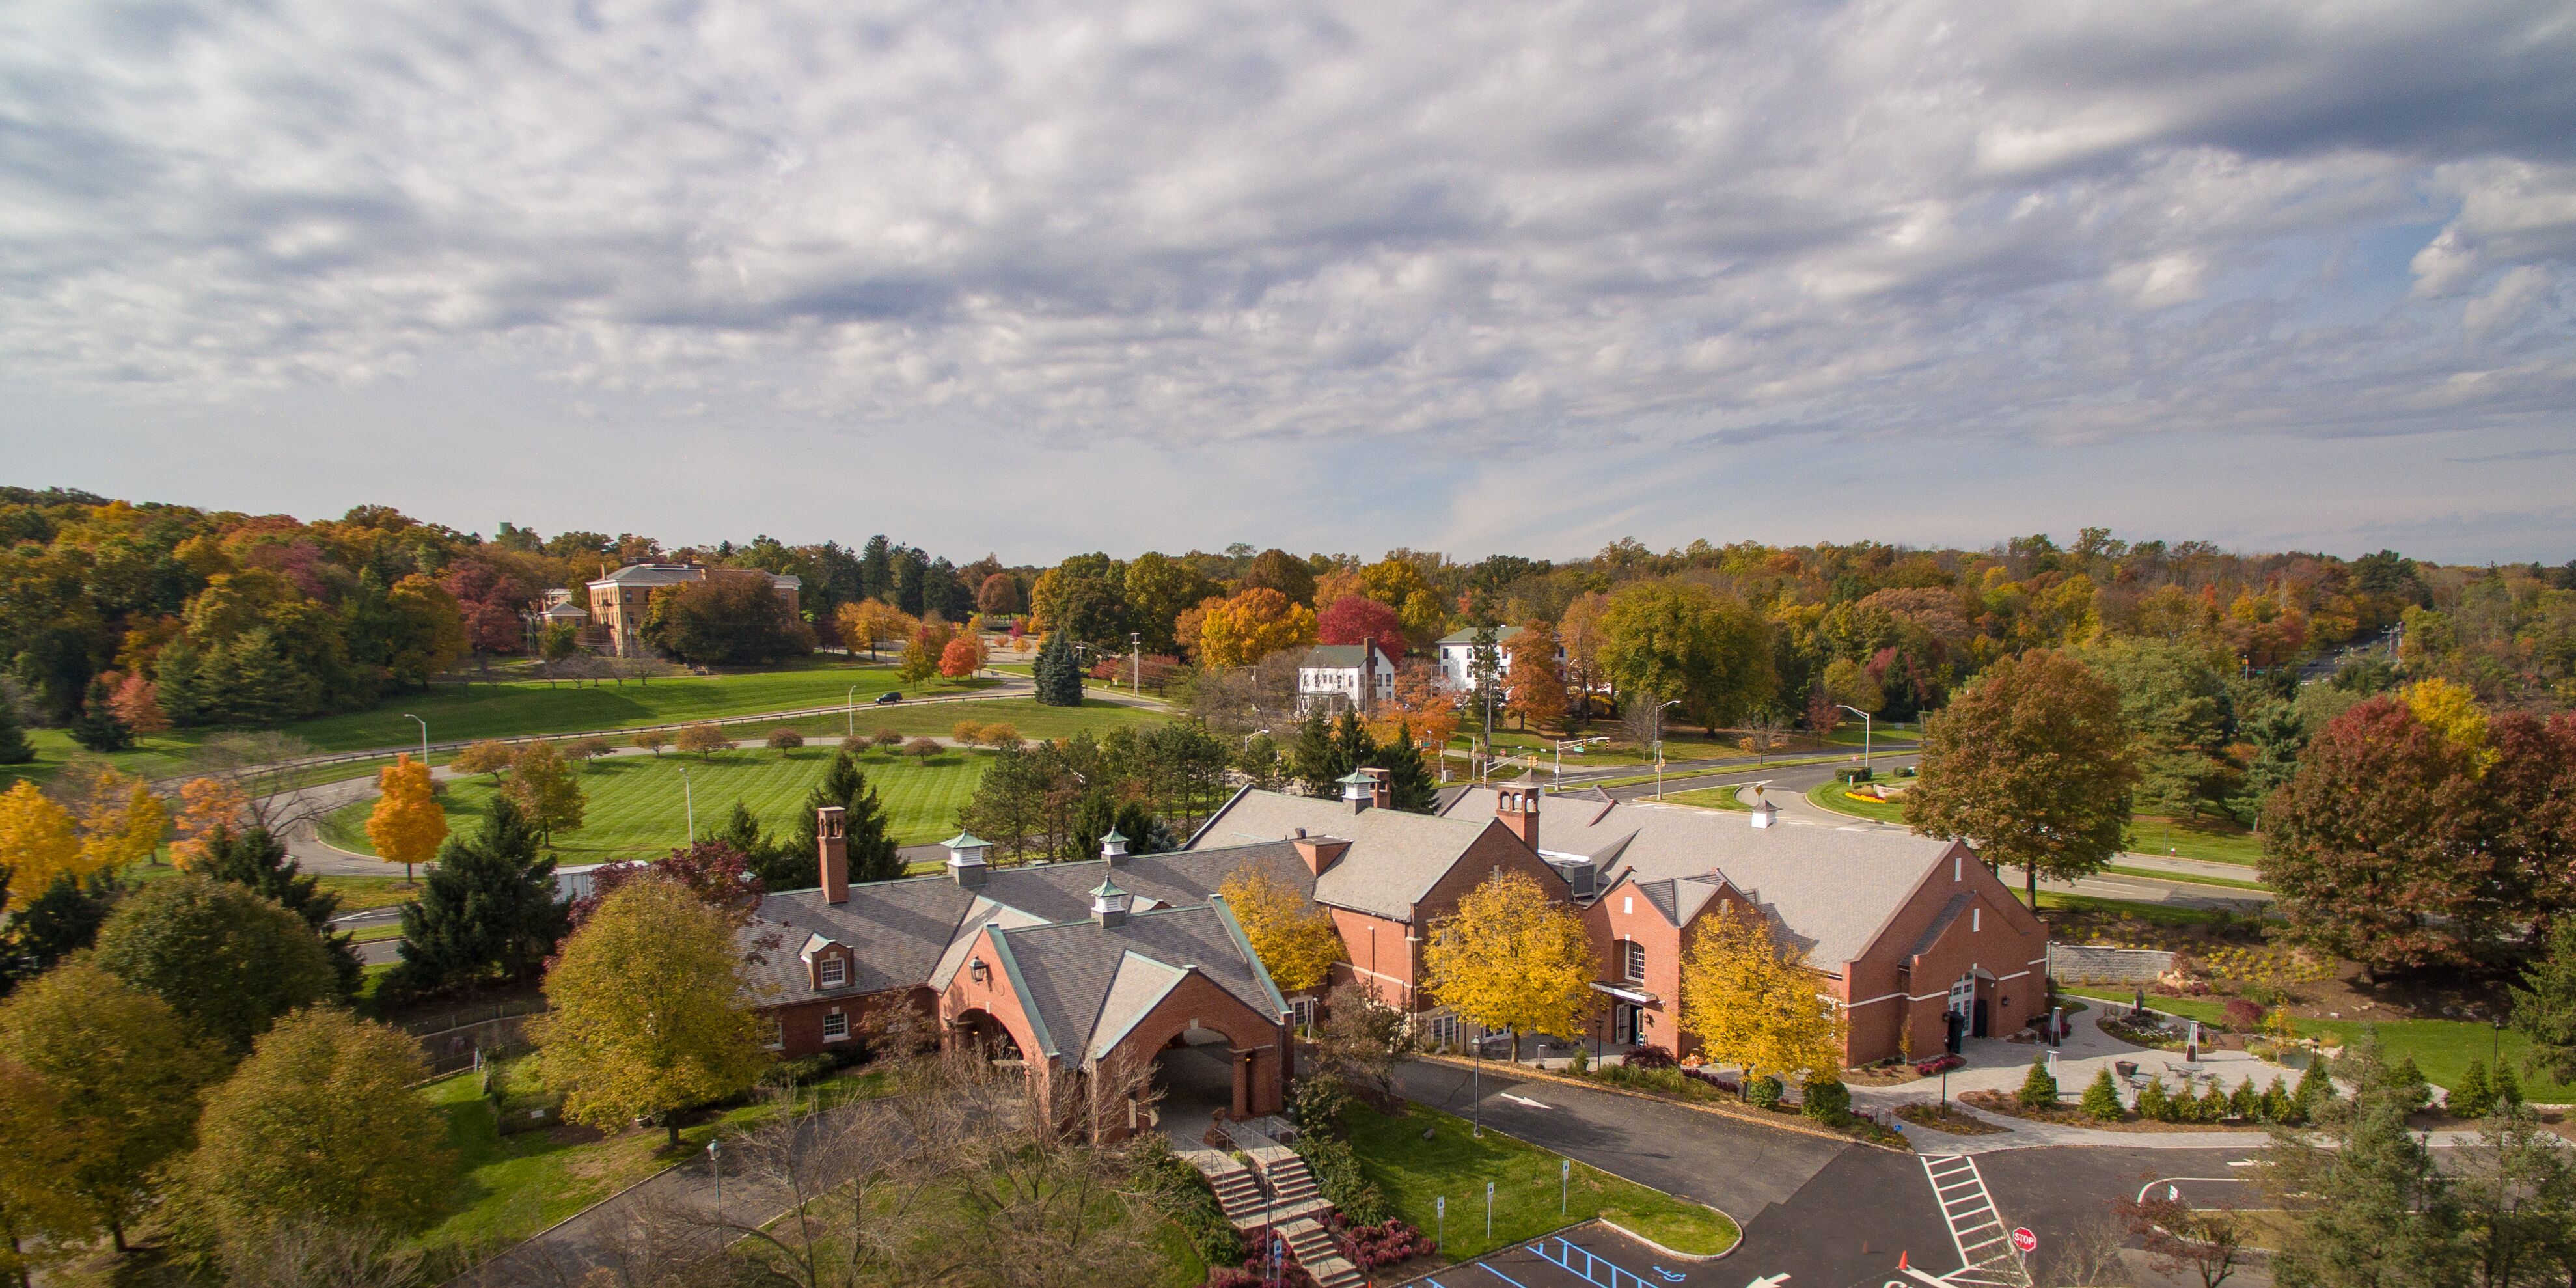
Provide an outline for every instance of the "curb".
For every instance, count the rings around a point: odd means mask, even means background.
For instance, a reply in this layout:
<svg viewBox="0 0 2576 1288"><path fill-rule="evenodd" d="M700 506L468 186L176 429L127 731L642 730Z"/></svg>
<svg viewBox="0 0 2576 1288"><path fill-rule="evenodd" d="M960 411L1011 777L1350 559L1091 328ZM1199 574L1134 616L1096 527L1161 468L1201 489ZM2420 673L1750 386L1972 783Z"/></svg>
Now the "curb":
<svg viewBox="0 0 2576 1288"><path fill-rule="evenodd" d="M1779 1121L1736 1111L1713 1104L1687 1102L1651 1092L1613 1086L1524 1066L1508 1066L1517 1077L1529 1077L1564 1085L1645 1100L1795 1134L1910 1155L1916 1151L1807 1125L1802 1121ZM1417 1060L1461 1069L1479 1067L1483 1062L1450 1056L1424 1053L1413 1056Z"/></svg>
<svg viewBox="0 0 2576 1288"><path fill-rule="evenodd" d="M1595 1218L1595 1222L1609 1230L1653 1250L1658 1254L1685 1262L1702 1263L1718 1261L1730 1256L1743 1246L1746 1237L1742 1225L1729 1215L1728 1219L1738 1230L1738 1238L1724 1250L1714 1254L1691 1254L1672 1249L1604 1217Z"/></svg>

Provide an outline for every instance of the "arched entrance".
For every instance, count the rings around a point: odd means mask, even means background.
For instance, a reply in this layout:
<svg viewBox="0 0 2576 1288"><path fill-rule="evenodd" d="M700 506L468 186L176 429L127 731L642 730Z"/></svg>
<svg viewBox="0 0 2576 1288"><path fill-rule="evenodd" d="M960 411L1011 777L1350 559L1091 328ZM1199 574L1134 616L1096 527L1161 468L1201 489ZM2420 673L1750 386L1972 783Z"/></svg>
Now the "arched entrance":
<svg viewBox="0 0 2576 1288"><path fill-rule="evenodd" d="M951 1048L979 1051L988 1059L998 1063L1025 1064L1022 1047L1009 1029L994 1015L980 1008L971 1008L957 1014L948 1022L947 1035Z"/></svg>

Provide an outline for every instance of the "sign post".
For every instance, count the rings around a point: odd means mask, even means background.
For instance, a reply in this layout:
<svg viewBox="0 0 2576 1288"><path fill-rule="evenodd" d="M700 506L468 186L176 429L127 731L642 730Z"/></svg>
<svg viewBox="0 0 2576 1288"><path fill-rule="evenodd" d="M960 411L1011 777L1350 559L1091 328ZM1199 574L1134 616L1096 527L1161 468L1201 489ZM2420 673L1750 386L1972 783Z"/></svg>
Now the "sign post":
<svg viewBox="0 0 2576 1288"><path fill-rule="evenodd" d="M1492 1211L1495 1185L1494 1181L1487 1181L1485 1189L1485 1213L1486 1237L1490 1243L1491 1237Z"/></svg>
<svg viewBox="0 0 2576 1288"><path fill-rule="evenodd" d="M1561 1216L1567 1215L1570 1205L1570 1159L1561 1159Z"/></svg>
<svg viewBox="0 0 2576 1288"><path fill-rule="evenodd" d="M1436 1223L1435 1230L1435 1251L1445 1243L1445 1212L1446 1200L1443 1196L1437 1198L1435 1204Z"/></svg>

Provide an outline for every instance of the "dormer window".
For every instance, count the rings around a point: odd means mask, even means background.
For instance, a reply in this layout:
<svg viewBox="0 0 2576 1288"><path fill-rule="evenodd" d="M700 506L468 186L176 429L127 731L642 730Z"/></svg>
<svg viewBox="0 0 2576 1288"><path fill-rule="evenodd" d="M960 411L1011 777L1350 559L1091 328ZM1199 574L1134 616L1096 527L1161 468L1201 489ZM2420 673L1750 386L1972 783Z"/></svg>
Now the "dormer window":
<svg viewBox="0 0 2576 1288"><path fill-rule="evenodd" d="M826 990L845 986L848 981L848 963L838 956L828 956L820 959L817 966L817 986Z"/></svg>

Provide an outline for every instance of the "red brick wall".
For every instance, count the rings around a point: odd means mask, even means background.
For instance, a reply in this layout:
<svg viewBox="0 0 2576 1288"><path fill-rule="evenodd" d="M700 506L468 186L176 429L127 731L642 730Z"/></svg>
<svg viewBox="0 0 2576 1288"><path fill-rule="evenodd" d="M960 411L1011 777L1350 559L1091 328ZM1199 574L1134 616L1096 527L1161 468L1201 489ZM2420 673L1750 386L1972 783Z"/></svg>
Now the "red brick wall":
<svg viewBox="0 0 2576 1288"><path fill-rule="evenodd" d="M1460 898L1492 877L1496 869L1525 874L1561 900L1567 897L1564 880L1499 820L1493 820L1412 911L1412 924L1339 908L1330 909L1351 961L1336 968L1336 978L1352 978L1378 989L1383 1000L1402 1009L1425 1010L1436 1002L1421 990L1422 966L1420 937L1428 935L1431 924L1454 913Z"/></svg>
<svg viewBox="0 0 2576 1288"><path fill-rule="evenodd" d="M1168 996L1113 1049L1112 1058L1146 1063L1196 1021L1199 1027L1224 1034L1232 1050L1252 1053L1250 1113L1257 1115L1278 1113L1284 1109L1286 1080L1290 1071L1285 1027L1255 1010L1202 975L1192 975Z"/></svg>
<svg viewBox="0 0 2576 1288"><path fill-rule="evenodd" d="M1642 1044L1660 1047L1678 1057L1698 1047L1697 1039L1685 1038L1678 1025L1681 964L1686 928L1672 926L1630 880L1625 879L1584 911L1592 938L1601 980L1656 995L1660 1004L1646 1008L1647 1021L1640 1030ZM1633 985L1626 980L1618 946L1624 939L1640 943L1647 949L1645 982ZM1608 1007L1613 999L1604 999L1602 1013L1595 1019L1593 1036L1607 1047L1616 1033ZM1722 900L1731 900L1739 910L1749 902L1730 886L1706 906L1701 916L1716 915Z"/></svg>
<svg viewBox="0 0 2576 1288"><path fill-rule="evenodd" d="M1847 964L1838 994L1849 1006L1849 1060L1857 1066L1898 1055L1900 1028L1910 1028L1917 1060L1941 1050L1947 994L1952 982L1973 968L1995 975L1996 983L1980 986L1979 996L1988 1001L1991 1036L2004 1036L2044 1012L2047 930L1965 845L1957 845L1924 882L1859 960ZM1955 894L1965 890L1974 901L1920 963L1907 961L1907 955Z"/></svg>
<svg viewBox="0 0 2576 1288"><path fill-rule="evenodd" d="M1350 979L1374 990L1383 1002L1401 1009L1413 1009L1417 978L1415 945L1408 940L1412 929L1399 921L1345 909L1329 908L1329 912L1343 940L1348 961L1334 966L1334 982Z"/></svg>
<svg viewBox="0 0 2576 1288"><path fill-rule="evenodd" d="M908 1003L926 1017L936 1014L937 997L927 987L918 987L785 1003L761 1009L779 1019L785 1044L779 1053L783 1059L844 1050L861 1041L871 1018L887 1007ZM826 1043L823 1037L823 1017L836 1009L850 1016L850 1038Z"/></svg>

